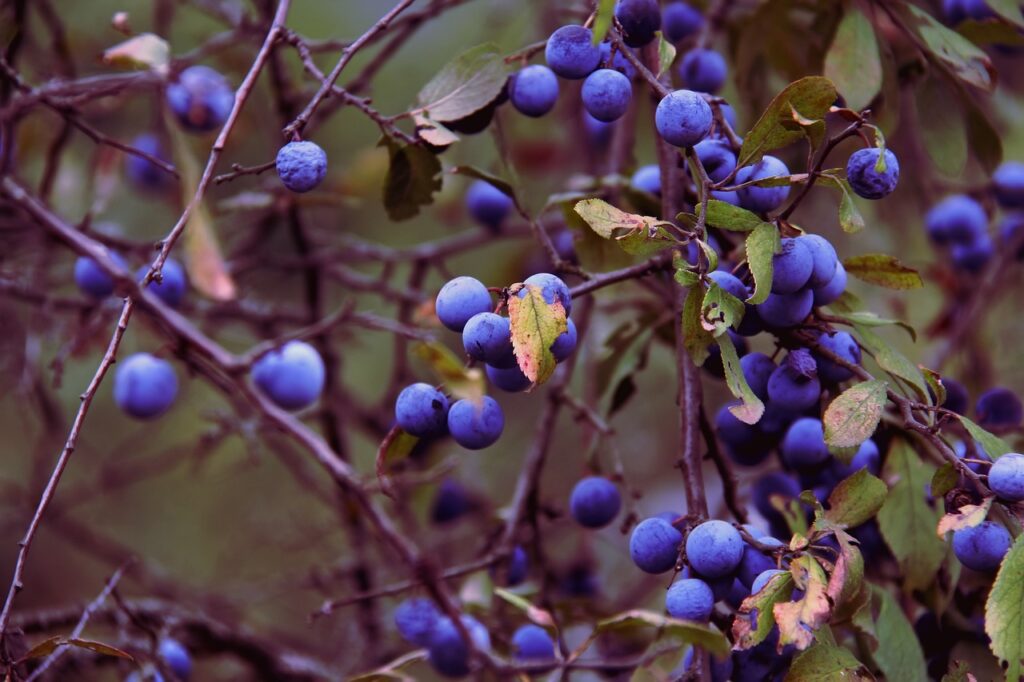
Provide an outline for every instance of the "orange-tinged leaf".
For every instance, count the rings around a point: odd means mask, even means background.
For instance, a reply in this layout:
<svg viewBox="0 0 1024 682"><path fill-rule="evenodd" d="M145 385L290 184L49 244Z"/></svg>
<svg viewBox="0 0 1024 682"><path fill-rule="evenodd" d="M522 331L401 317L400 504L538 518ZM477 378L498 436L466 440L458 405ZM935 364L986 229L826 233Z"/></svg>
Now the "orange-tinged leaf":
<svg viewBox="0 0 1024 682"><path fill-rule="evenodd" d="M777 603L773 608L775 618L780 630L779 650L789 644L793 644L799 649L804 650L813 643L815 636L813 632L826 623L831 611L831 606L827 593L827 580L824 570L813 556L806 554L794 560L790 569L796 583L805 593L803 598L794 602Z"/></svg>
<svg viewBox="0 0 1024 682"><path fill-rule="evenodd" d="M149 68L161 73L166 73L170 56L170 49L167 41L152 33L142 33L104 51L103 58L104 63L133 68Z"/></svg>
<svg viewBox="0 0 1024 682"><path fill-rule="evenodd" d="M550 304L545 301L540 287L519 284L511 287L508 302L513 348L520 368L535 386L544 383L553 373L557 363L550 349L555 340L563 333L567 332L567 318L565 310L560 301L556 300Z"/></svg>
<svg viewBox="0 0 1024 682"><path fill-rule="evenodd" d="M937 528L938 537L945 538L946 533L980 525L986 518L995 498L987 497L978 505L965 505L959 508L956 513L945 514L939 521Z"/></svg>

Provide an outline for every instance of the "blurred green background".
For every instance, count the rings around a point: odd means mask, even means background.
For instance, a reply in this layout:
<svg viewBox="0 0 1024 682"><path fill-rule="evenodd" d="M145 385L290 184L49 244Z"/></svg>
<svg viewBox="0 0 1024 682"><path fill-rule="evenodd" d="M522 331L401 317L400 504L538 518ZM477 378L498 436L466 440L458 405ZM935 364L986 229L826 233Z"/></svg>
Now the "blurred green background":
<svg viewBox="0 0 1024 682"><path fill-rule="evenodd" d="M203 608L321 659L345 674L370 668L406 650L388 625L395 598L376 601L382 634L369 643L354 606L309 624L308 617L324 600L356 591L347 574L362 551L378 586L406 578L405 570L368 540L348 536L328 479L307 455L235 417L222 397L178 365L182 388L175 409L155 422L133 422L114 406L107 380L92 408L78 448L31 554L16 612L88 602L123 558L136 553L142 562L120 588L127 597L158 595ZM115 322L118 301L87 317L0 300L5 386L1 401L0 575L6 587L20 537ZM951 177L930 161L921 134L943 112L915 110L914 94L930 76L910 74L899 102L886 101L878 112L880 124L901 160L900 187L886 202L857 201L869 227L855 236L838 230L835 192L818 187L793 218L798 225L831 238L842 256L884 251L927 273L924 289L894 293L851 279L850 288L880 315L900 317L922 330L955 295L942 285L946 268L924 237L921 220L930 203L954 188L980 187L988 177L973 158ZM344 234L400 248L475 228L461 207L466 178L447 175L435 203L410 221L389 222L378 197L388 161L375 124L348 107L317 127L311 137L329 153L330 171L324 186L301 200L304 220L320 247L341 247ZM403 112L442 65L471 45L492 41L508 53L545 38L552 29L578 15L581 3L475 0L428 22L390 58L372 83L373 106L385 113ZM453 466L452 476L479 493L486 506L453 525L436 528L426 519L436 483L406 490L401 521L417 540L448 565L472 559L508 502L543 399L537 394L499 395L507 417L506 433L494 447L474 454L442 441L418 467ZM768 99L791 79L819 72L837 15L833 3L737 2L715 44L735 66L748 49L764 53L721 93L737 108L741 132L749 128ZM677 419L672 349L656 343L633 399L611 422L618 434L599 451L606 471L618 453L639 514L686 509L675 463ZM302 274L263 262L295 254L284 220L265 211L226 211L217 206L241 192L281 192L273 172L217 186L209 192L215 230L237 274L241 298L303 312ZM110 194L94 221L131 240L155 240L168 231L181 211L177 194L141 194L83 135L73 133L57 177L52 207L73 223L86 214L97 191ZM504 107L498 115L523 187L532 207L568 187L573 174L594 173L579 125L578 84L564 82L557 111L535 122ZM544 544L554 568L565 568L582 557L594 557L602 596L577 605L582 613L607 614L629 607L661 608L660 579L640 575L629 563L625 537L616 527L585 534L561 517L544 524ZM946 369L976 392L995 384L1024 389L1024 364L1020 353L1019 278L1015 276L964 349ZM135 31L151 30L155 2L55 0L79 76L112 71L98 59L104 49L124 39L109 24L114 12L127 11ZM376 411L393 369L392 337L384 333L344 327L332 336L342 363L340 380L360 404ZM71 251L24 235L0 233L0 262L6 275L29 278L54 293L73 295ZM387 2L295 0L288 26L310 39L350 39L360 34L391 5ZM281 144L280 127L264 75L231 136L220 169L269 161ZM531 241L503 239L447 262L448 273L473 275L497 288L520 280L543 256ZM992 116L1008 158L1024 159L1021 57L992 52L1001 81L994 95L971 94ZM120 141L163 124L156 91L94 101L85 111L86 120ZM564 511L570 488L585 470L580 426L563 412L543 480L543 502ZM634 309L604 310L610 301L635 297L643 290L627 285L604 290L583 344L572 391L582 395L606 338ZM60 118L38 108L17 130L14 174L29 185L37 183ZM177 56L224 29L198 2L174 4L169 41ZM209 303L193 290L184 312L236 352L289 329L275 324L258 336L250 326L209 320ZM31 23L17 67L32 84L59 75L47 29L30 9ZM442 155L444 166L469 164L502 173L492 134L465 138ZM342 404L334 406L345 421L355 466L370 479L378 440ZM203 59L238 83L251 62L260 38L255 36ZM638 164L655 162L648 96L638 96L636 157L620 170L627 177ZM383 299L328 283L327 309L354 298L358 309L394 317L395 307ZM930 366L939 345L923 334L916 346L897 329L882 333L914 360ZM120 354L160 350L163 341L139 318L128 331ZM200 657L197 679L236 679L247 674L227 657ZM285 63L307 97L312 92L292 49L281 47ZM723 384L704 375L709 413L728 398ZM712 514L725 515L716 474L705 471ZM805 149L797 145L782 154L795 172L803 168ZM282 462L282 449L310 473L302 482ZM194 157L205 160L212 137L191 137ZM258 229L263 236L244 260L232 256ZM349 79L382 47L380 43L347 67ZM858 143L854 139L835 151L833 166L840 166ZM447 277L434 268L425 289L436 290ZM319 67L328 71L337 54L317 55ZM582 265L594 271L614 267L585 257ZM458 337L442 330L437 337L458 350ZM429 370L413 359L415 376L431 381ZM65 357L58 387L50 364ZM954 163L958 144L955 130L947 141ZM770 340L758 338L752 348L771 352ZM409 271L400 265L391 281L404 282ZM375 276L381 266L369 262L359 268ZM128 671L106 666L107 680ZM247 2L218 3L251 11ZM420 664L413 674L426 678L431 674ZM958 108L952 92L942 107ZM493 618L515 620L506 608ZM895 58L906 67L904 45Z"/></svg>

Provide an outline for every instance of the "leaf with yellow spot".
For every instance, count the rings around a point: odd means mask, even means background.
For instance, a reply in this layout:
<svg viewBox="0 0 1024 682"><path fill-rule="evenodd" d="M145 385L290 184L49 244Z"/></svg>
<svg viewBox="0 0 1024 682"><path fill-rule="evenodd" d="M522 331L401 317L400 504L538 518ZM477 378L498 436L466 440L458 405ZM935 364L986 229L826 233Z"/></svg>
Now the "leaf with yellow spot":
<svg viewBox="0 0 1024 682"><path fill-rule="evenodd" d="M510 288L508 307L513 347L519 367L535 386L544 383L553 373L557 364L550 347L559 336L567 331L567 315L561 303L556 298L552 304L545 301L541 288L531 285L518 284Z"/></svg>
<svg viewBox="0 0 1024 682"><path fill-rule="evenodd" d="M794 644L799 649L804 650L813 643L815 636L814 631L826 623L830 614L831 607L827 593L827 578L824 570L813 556L806 554L794 560L790 569L797 586L804 590L804 597L797 601L774 604L773 610L776 622L780 630L779 650L789 644Z"/></svg>

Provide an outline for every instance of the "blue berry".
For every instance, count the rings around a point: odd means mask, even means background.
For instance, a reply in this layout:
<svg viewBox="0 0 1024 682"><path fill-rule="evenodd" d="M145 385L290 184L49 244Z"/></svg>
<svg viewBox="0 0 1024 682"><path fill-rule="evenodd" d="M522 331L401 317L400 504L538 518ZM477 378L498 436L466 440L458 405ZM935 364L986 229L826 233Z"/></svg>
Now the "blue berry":
<svg viewBox="0 0 1024 682"><path fill-rule="evenodd" d="M772 569L768 569L759 574L751 584L751 594L755 594L761 591L773 577L786 573L786 571L773 568Z"/></svg>
<svg viewBox="0 0 1024 682"><path fill-rule="evenodd" d="M1024 455L1013 453L1008 453L997 459L990 469L988 475L988 485L1001 499L1013 502L1018 502L1024 500Z"/></svg>
<svg viewBox="0 0 1024 682"><path fill-rule="evenodd" d="M515 206L512 198L487 181L477 180L470 185L465 197L466 208L471 217L479 224L496 232Z"/></svg>
<svg viewBox="0 0 1024 682"><path fill-rule="evenodd" d="M973 570L981 572L991 572L996 570L1012 544L1012 539L1006 528L992 521L985 521L977 526L964 528L954 532L952 542L954 553L962 564Z"/></svg>
<svg viewBox="0 0 1024 682"><path fill-rule="evenodd" d="M176 309L183 301L187 286L187 280L184 268L176 261L170 258L165 261L161 273L161 281L153 280L147 285L148 289L167 305ZM147 264L136 271L136 279L141 282L150 269Z"/></svg>
<svg viewBox="0 0 1024 682"><path fill-rule="evenodd" d="M166 665L174 674L176 678L183 681L188 679L192 673L193 663L191 657L187 649L179 641L169 638L165 638L160 641L158 649L160 656Z"/></svg>
<svg viewBox="0 0 1024 682"><path fill-rule="evenodd" d="M468 490L460 483L454 479L444 478L439 485L431 507L431 521L438 524L444 524L458 519L473 510L475 506L474 502Z"/></svg>
<svg viewBox="0 0 1024 682"><path fill-rule="evenodd" d="M751 185L738 190L741 207L759 213L766 213L780 207L788 196L791 188L787 185L766 187ZM736 183L740 184L752 181L790 175L790 171L783 161L773 156L767 155L755 164L743 167L736 175Z"/></svg>
<svg viewBox="0 0 1024 682"><path fill-rule="evenodd" d="M463 639L455 625L450 618L441 616L431 634L428 649L428 660L437 672L448 677L464 677L470 673L470 650L467 642ZM479 621L469 615L463 615L460 619L477 649L490 650L490 639L488 631Z"/></svg>
<svg viewBox="0 0 1024 682"><path fill-rule="evenodd" d="M880 199L892 193L896 187L899 177L899 164L897 158L890 149L886 149L884 155L885 171L879 172L875 169L882 151L877 148L866 148L854 152L848 160L846 171L848 180L854 192L863 198L874 200Z"/></svg>
<svg viewBox="0 0 1024 682"><path fill-rule="evenodd" d="M809 350L800 348L790 351L770 377L767 386L769 401L795 413L799 413L817 404L821 394L821 385L818 375L817 364Z"/></svg>
<svg viewBox="0 0 1024 682"><path fill-rule="evenodd" d="M835 274L828 284L813 289L813 305L818 306L823 306L828 305L839 299L845 291L848 277L844 267L841 262L838 261Z"/></svg>
<svg viewBox="0 0 1024 682"><path fill-rule="evenodd" d="M818 342L823 348L830 351L850 363L858 366L861 361L861 350L855 339L848 333L844 331L823 333L818 336ZM853 377L852 371L815 352L814 357L817 362L818 376L824 383L838 384Z"/></svg>
<svg viewBox="0 0 1024 682"><path fill-rule="evenodd" d="M736 167L736 157L728 143L720 139L714 139L708 138L695 145L694 149L709 178L715 182L720 182L729 176Z"/></svg>
<svg viewBox="0 0 1024 682"><path fill-rule="evenodd" d="M574 487L570 497L570 510L573 517L580 525L589 528L600 528L609 524L619 513L621 506L621 497L617 488L611 481L602 477L592 476L581 479Z"/></svg>
<svg viewBox="0 0 1024 682"><path fill-rule="evenodd" d="M284 186L292 192L303 193L310 191L319 185L327 174L327 156L324 150L313 142L307 141L293 141L283 146L279 151L276 158L276 170Z"/></svg>
<svg viewBox="0 0 1024 682"><path fill-rule="evenodd" d="M220 128L226 121L234 104L235 93L224 76L210 67L199 65L188 68L181 72L176 82L169 83L166 90L166 100L172 112L185 129L196 132L209 132Z"/></svg>
<svg viewBox="0 0 1024 682"><path fill-rule="evenodd" d="M577 343L577 330L575 324L571 319L567 319L567 331L558 336L550 348L557 362L561 362L569 358L575 350Z"/></svg>
<svg viewBox="0 0 1024 682"><path fill-rule="evenodd" d="M839 480L847 478L862 469L867 469L872 475L878 475L880 468L880 454L877 444L870 438L861 444L849 464L844 464L835 459L833 470Z"/></svg>
<svg viewBox="0 0 1024 682"><path fill-rule="evenodd" d="M703 25L704 19L699 10L686 3L687 2L671 2L662 9L662 27L664 36L669 42L677 43L698 32Z"/></svg>
<svg viewBox="0 0 1024 682"><path fill-rule="evenodd" d="M518 661L528 661L549 660L555 658L555 649L553 640L546 630L537 625L529 624L519 627L514 633L511 641L514 658Z"/></svg>
<svg viewBox="0 0 1024 682"><path fill-rule="evenodd" d="M567 316L571 313L572 304L570 291L565 282L555 275L548 273L537 273L524 280L524 284L540 288L543 298L548 304L552 304L557 300L561 303ZM518 293L520 298L525 298L526 294L525 288Z"/></svg>
<svg viewBox="0 0 1024 682"><path fill-rule="evenodd" d="M997 168L992 177L993 186L996 197L1001 206L1008 208L1024 208L1024 163L1013 161L1006 161Z"/></svg>
<svg viewBox="0 0 1024 682"><path fill-rule="evenodd" d="M755 466L768 459L775 440L768 436L756 425L749 425L736 418L728 408L738 405L739 401L725 404L716 415L716 430L725 447L726 454L736 463L743 466Z"/></svg>
<svg viewBox="0 0 1024 682"><path fill-rule="evenodd" d="M520 545L516 545L507 559L505 565L505 586L515 586L521 583L526 579L529 568L529 561L528 556L524 548ZM493 565L490 572L492 576L497 577L497 572Z"/></svg>
<svg viewBox="0 0 1024 682"><path fill-rule="evenodd" d="M747 355L740 359L741 369L750 389L762 400L768 400L768 380L777 367L770 357L762 353L755 352Z"/></svg>
<svg viewBox="0 0 1024 682"><path fill-rule="evenodd" d="M504 428L504 416L500 405L489 396L484 396L479 402L468 399L459 400L452 404L448 412L448 429L455 441L464 448L474 450L486 448L498 440Z"/></svg>
<svg viewBox="0 0 1024 682"><path fill-rule="evenodd" d="M482 312L476 314L466 322L462 334L462 340L465 351L471 358L485 362L495 367L508 368L517 364L511 339L511 331L509 319L491 312Z"/></svg>
<svg viewBox="0 0 1024 682"><path fill-rule="evenodd" d="M813 266L811 275L808 281L808 286L815 289L829 284L834 277L839 265L838 255L830 242L820 235L808 234L798 239L811 253Z"/></svg>
<svg viewBox="0 0 1024 682"><path fill-rule="evenodd" d="M485 372L488 379L493 385L503 391L515 393L523 391L530 387L532 383L517 365L507 368L498 368L487 365L485 368Z"/></svg>
<svg viewBox="0 0 1024 682"><path fill-rule="evenodd" d="M689 90L677 90L665 96L658 104L655 114L655 126L660 136L668 143L678 147L692 147L706 137L710 131L713 120L711 108L700 94Z"/></svg>
<svg viewBox="0 0 1024 682"><path fill-rule="evenodd" d="M775 558L748 544L745 544L743 555L737 571L737 577L741 583L749 589L754 583L759 575L765 571L777 568ZM784 543L771 536L757 538L761 544L770 545L779 548L786 547Z"/></svg>
<svg viewBox="0 0 1024 682"><path fill-rule="evenodd" d="M115 288L115 283L112 277L102 270L97 262L86 256L81 256L75 260L74 277L77 287L85 294L96 299L102 299L112 294ZM108 252L109 257L122 267L126 267L123 259L117 254L113 252Z"/></svg>
<svg viewBox="0 0 1024 682"><path fill-rule="evenodd" d="M814 304L814 292L809 289L804 289L792 294L770 294L764 302L758 306L757 311L761 320L770 328L787 328L796 326L809 315Z"/></svg>
<svg viewBox="0 0 1024 682"><path fill-rule="evenodd" d="M956 269L970 273L976 274L981 271L994 255L994 244L987 234L982 234L971 242L954 244L951 251L951 259Z"/></svg>
<svg viewBox="0 0 1024 682"><path fill-rule="evenodd" d="M979 396L975 406L975 411L978 423L986 429L1004 431L1018 428L1024 418L1024 408L1020 399L1012 390L1005 388L993 388L983 393Z"/></svg>
<svg viewBox="0 0 1024 682"><path fill-rule="evenodd" d="M710 587L702 580L694 578L684 578L673 583L666 593L665 601L668 614L672 617L704 623L708 622L714 606L714 596Z"/></svg>
<svg viewBox="0 0 1024 682"><path fill-rule="evenodd" d="M677 562L679 546L683 539L682 534L664 519L653 517L641 521L632 532L629 545L630 555L634 563L645 572L653 574L663 573L672 569Z"/></svg>
<svg viewBox="0 0 1024 682"><path fill-rule="evenodd" d="M395 407L396 421L402 430L416 437L434 437L446 434L449 406L448 398L441 391L426 383L413 383L406 387L399 393Z"/></svg>
<svg viewBox="0 0 1024 682"><path fill-rule="evenodd" d="M619 0L616 6L614 15L622 27L624 33L623 40L629 47L641 47L651 42L655 36L655 32L661 27L661 13L657 0Z"/></svg>
<svg viewBox="0 0 1024 682"><path fill-rule="evenodd" d="M172 176L155 164L147 159L132 154L125 157L125 171L129 180L137 186L143 189L158 190L169 186ZM131 143L131 146L165 162L169 161L168 155L160 138L156 135L149 133L139 134Z"/></svg>
<svg viewBox="0 0 1024 682"><path fill-rule="evenodd" d="M432 633L442 616L432 599L422 598L409 598L400 603L394 614L394 622L401 637L410 643L420 646L428 646Z"/></svg>
<svg viewBox="0 0 1024 682"><path fill-rule="evenodd" d="M584 108L596 119L607 122L615 121L625 114L629 106L632 96L632 86L628 77L616 70L604 68L593 72L584 81L581 92L581 97Z"/></svg>
<svg viewBox="0 0 1024 682"><path fill-rule="evenodd" d="M693 569L702 575L717 578L726 576L735 572L742 558L745 545L738 531L727 522L719 520L709 520L692 529L686 539L686 557Z"/></svg>
<svg viewBox="0 0 1024 682"><path fill-rule="evenodd" d="M725 59L721 54L714 50L698 47L690 50L683 56L679 70L680 76L686 88L697 91L714 94L721 88L727 78L727 67Z"/></svg>
<svg viewBox="0 0 1024 682"><path fill-rule="evenodd" d="M999 236L1001 241L1007 245L1015 243L1018 244L1016 256L1017 260L1024 260L1024 242L1018 240L1018 236L1024 229L1024 212L1013 212L1004 216L1000 223L999 230Z"/></svg>
<svg viewBox="0 0 1024 682"><path fill-rule="evenodd" d="M536 64L525 67L515 74L511 82L510 91L510 97L513 107L519 112L531 117L540 117L551 111L557 100L559 89L557 78L553 72L548 67Z"/></svg>
<svg viewBox="0 0 1024 682"><path fill-rule="evenodd" d="M814 268L814 261L811 249L799 238L782 238L781 243L781 250L773 256L773 267L772 292L776 294L791 294L800 290L808 283Z"/></svg>
<svg viewBox="0 0 1024 682"><path fill-rule="evenodd" d="M462 332L467 322L476 314L490 311L493 306L490 294L485 286L473 277L461 276L451 280L444 285L438 294L435 301L435 311L442 324L449 329L456 332Z"/></svg>
<svg viewBox="0 0 1024 682"><path fill-rule="evenodd" d="M660 196L661 192L661 184L660 169L658 165L652 164L643 166L637 169L632 176L631 181L632 186L641 191L647 192L656 196Z"/></svg>
<svg viewBox="0 0 1024 682"><path fill-rule="evenodd" d="M591 29L576 25L567 25L558 29L549 37L545 47L545 56L548 67L557 75L569 79L579 79L584 78L593 72L601 61L601 49L593 43L593 35Z"/></svg>
<svg viewBox="0 0 1024 682"><path fill-rule="evenodd" d="M942 377L941 381L946 390L946 398L942 406L947 409L962 415L966 414L969 404L969 396L966 387L959 382L948 377Z"/></svg>
<svg viewBox="0 0 1024 682"><path fill-rule="evenodd" d="M824 440L823 427L820 419L809 417L802 417L793 422L787 431L781 444L780 451L783 459L788 466L800 470L812 470L827 460L830 454Z"/></svg>
<svg viewBox="0 0 1024 682"><path fill-rule="evenodd" d="M986 232L988 220L986 213L979 203L966 195L959 194L947 197L930 209L925 218L926 230L931 240L940 245L951 244L968 244L974 242L976 238Z"/></svg>
<svg viewBox="0 0 1024 682"><path fill-rule="evenodd" d="M294 340L288 342L281 348L270 352L260 358L253 367L252 376L256 385L278 406L288 410L298 410L313 404L322 392L326 377L324 364L320 355L312 345L302 341Z"/></svg>
<svg viewBox="0 0 1024 682"><path fill-rule="evenodd" d="M130 416L142 419L154 418L166 412L174 402L178 391L178 380L170 363L147 353L138 353L130 356L118 364L115 373L113 388L114 400L121 409Z"/></svg>
<svg viewBox="0 0 1024 682"><path fill-rule="evenodd" d="M976 440L974 441L975 455L971 458L988 462L992 462L991 458L980 442ZM967 444L963 441L957 441L953 447L954 453L958 458L963 459L972 455L968 451ZM983 473L987 466L977 463L968 463L968 467L976 473Z"/></svg>
<svg viewBox="0 0 1024 682"><path fill-rule="evenodd" d="M601 51L601 63L604 68L613 69L623 74L631 81L636 78L637 74L636 68L623 53L621 50L616 50L613 58L612 55L612 45L608 42L603 42L599 47ZM635 50L628 48L635 56Z"/></svg>

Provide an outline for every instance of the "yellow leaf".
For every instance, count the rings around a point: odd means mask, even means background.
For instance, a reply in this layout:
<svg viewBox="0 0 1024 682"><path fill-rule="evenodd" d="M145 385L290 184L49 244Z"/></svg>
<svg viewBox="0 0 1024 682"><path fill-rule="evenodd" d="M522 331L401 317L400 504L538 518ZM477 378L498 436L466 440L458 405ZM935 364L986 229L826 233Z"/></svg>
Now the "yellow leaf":
<svg viewBox="0 0 1024 682"><path fill-rule="evenodd" d="M565 310L560 301L556 299L550 304L545 301L541 288L531 285L514 285L510 290L508 306L513 348L520 368L535 386L544 383L553 373L557 363L550 349L555 340L563 333L567 332L567 318Z"/></svg>
<svg viewBox="0 0 1024 682"><path fill-rule="evenodd" d="M104 51L103 58L105 63L133 68L150 68L159 73L166 73L169 61L170 50L167 42L155 34L149 33L143 33Z"/></svg>

